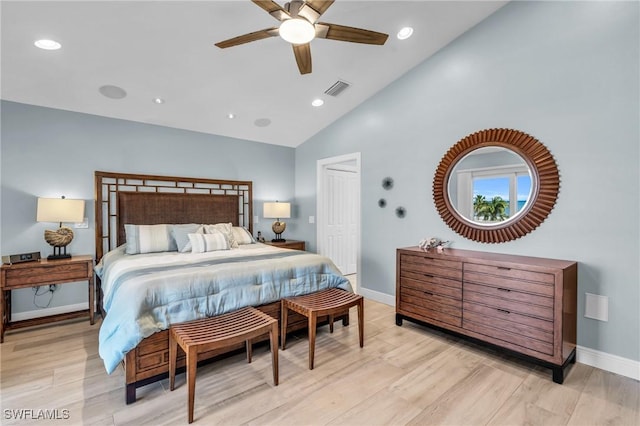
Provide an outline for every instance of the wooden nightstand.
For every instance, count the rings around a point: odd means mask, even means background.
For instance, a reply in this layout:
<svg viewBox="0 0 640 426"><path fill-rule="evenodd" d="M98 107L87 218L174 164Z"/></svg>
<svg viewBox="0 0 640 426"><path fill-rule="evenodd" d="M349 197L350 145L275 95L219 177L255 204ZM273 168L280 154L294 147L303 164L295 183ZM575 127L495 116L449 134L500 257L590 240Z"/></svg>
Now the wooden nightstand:
<svg viewBox="0 0 640 426"><path fill-rule="evenodd" d="M44 259L37 262L31 262L15 264L3 264L0 268L0 344L4 339L4 334L7 330L37 325L57 321L80 317L89 316L90 324L94 325L94 298L95 294L93 272L93 257L89 255L74 256L69 259L48 261ZM89 309L85 310L36 318L11 323L11 291L15 289L54 284L62 284L87 280L88 286Z"/></svg>
<svg viewBox="0 0 640 426"><path fill-rule="evenodd" d="M295 240L286 240L286 242L279 242L265 241L265 244L271 245L277 247L298 250L305 251L305 241Z"/></svg>

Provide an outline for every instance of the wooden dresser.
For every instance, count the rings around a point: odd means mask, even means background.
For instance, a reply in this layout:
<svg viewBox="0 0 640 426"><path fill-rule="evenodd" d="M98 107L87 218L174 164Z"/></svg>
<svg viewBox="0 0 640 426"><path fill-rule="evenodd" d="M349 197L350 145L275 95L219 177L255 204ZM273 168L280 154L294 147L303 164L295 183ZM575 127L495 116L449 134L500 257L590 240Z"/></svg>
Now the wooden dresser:
<svg viewBox="0 0 640 426"><path fill-rule="evenodd" d="M434 249L427 251L418 247L397 249L396 288L396 324L400 326L404 318L432 326L502 348L552 369L554 382L562 383L564 379L564 367L570 362L575 362L576 350L577 262L453 249L446 249L440 254Z"/></svg>

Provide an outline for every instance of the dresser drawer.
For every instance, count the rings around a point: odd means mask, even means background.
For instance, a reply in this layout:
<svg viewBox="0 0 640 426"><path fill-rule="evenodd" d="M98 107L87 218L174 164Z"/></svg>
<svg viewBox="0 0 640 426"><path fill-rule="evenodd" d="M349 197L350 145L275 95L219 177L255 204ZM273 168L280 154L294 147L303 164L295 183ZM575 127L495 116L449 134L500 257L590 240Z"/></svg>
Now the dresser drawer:
<svg viewBox="0 0 640 426"><path fill-rule="evenodd" d="M462 307L462 300L425 292L410 288L402 288L399 295L399 309L426 317L435 319L458 327L461 325Z"/></svg>
<svg viewBox="0 0 640 426"><path fill-rule="evenodd" d="M460 282L453 281L453 283L457 283L457 286L443 285L437 280L433 280L436 282L417 280L405 277L401 277L401 284L402 288L410 288L425 292L438 294L460 300L462 297L462 286Z"/></svg>
<svg viewBox="0 0 640 426"><path fill-rule="evenodd" d="M491 321L491 318L508 319L514 322L514 326L516 327L520 324L533 327L545 333L553 333L553 322L551 321L520 314L489 306L466 302L463 302L463 316L465 316L469 313L477 314L486 317L487 322Z"/></svg>
<svg viewBox="0 0 640 426"><path fill-rule="evenodd" d="M447 307L450 306L454 308L454 311L449 311L451 314L459 316L461 315L462 301L460 298L453 298L441 295L436 293L423 291L411 288L403 288L400 293L401 301L405 301L410 300L410 303L419 304L422 306L434 306L434 309L446 311Z"/></svg>
<svg viewBox="0 0 640 426"><path fill-rule="evenodd" d="M532 322L528 321L526 317L494 309L491 316L476 311L471 303L464 303L463 315L464 321L471 321L478 324L510 332L526 337L536 339L549 344L553 344L553 337L552 322L547 322L551 331L546 331L531 325Z"/></svg>
<svg viewBox="0 0 640 426"><path fill-rule="evenodd" d="M438 304L429 304L425 302L425 304L430 305L427 307L421 306L406 302L401 302L398 311L426 322L432 322L429 320L434 320L457 327L461 327L462 323L461 310L457 310L455 314L445 312L433 309L439 306Z"/></svg>
<svg viewBox="0 0 640 426"><path fill-rule="evenodd" d="M553 274L520 269L507 266L496 266L467 262L464 266L465 272L475 272L480 274L497 276L498 277L507 278L511 280L520 280L549 286L553 286L555 282L555 278Z"/></svg>
<svg viewBox="0 0 640 426"><path fill-rule="evenodd" d="M495 339L498 339L505 342L507 347L511 347L512 345L516 345L527 350L535 351L549 356L553 355L553 344L545 342L518 334L479 323L474 322L465 318L463 321L463 328Z"/></svg>
<svg viewBox="0 0 640 426"><path fill-rule="evenodd" d="M553 308L499 298L471 291L464 290L464 301L467 302L477 303L491 307L501 309L510 312L542 318L542 319L553 320Z"/></svg>
<svg viewBox="0 0 640 426"><path fill-rule="evenodd" d="M427 258L420 256L404 255L401 255L400 268L401 274L405 272L411 272L423 274L430 276L449 278L455 280L462 280L462 262L444 260Z"/></svg>
<svg viewBox="0 0 640 426"><path fill-rule="evenodd" d="M548 297L525 293L518 291L514 291L510 289L501 287L496 287L465 282L464 287L465 291L471 291L494 297L531 304L542 306L552 309L554 301L553 297Z"/></svg>

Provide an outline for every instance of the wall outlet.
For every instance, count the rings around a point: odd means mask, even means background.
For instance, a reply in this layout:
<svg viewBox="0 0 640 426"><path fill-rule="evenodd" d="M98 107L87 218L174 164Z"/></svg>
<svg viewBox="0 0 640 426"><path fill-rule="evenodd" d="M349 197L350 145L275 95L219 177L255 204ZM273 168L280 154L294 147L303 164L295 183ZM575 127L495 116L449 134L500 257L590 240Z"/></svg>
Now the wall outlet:
<svg viewBox="0 0 640 426"><path fill-rule="evenodd" d="M255 224L259 223L259 216L255 215L257 216L254 216L254 218L253 223Z"/></svg>
<svg viewBox="0 0 640 426"><path fill-rule="evenodd" d="M314 224L315 222L315 216L309 216L309 224Z"/></svg>
<svg viewBox="0 0 640 426"><path fill-rule="evenodd" d="M585 293L585 312L584 317L590 318L602 321L608 321L608 297L589 293Z"/></svg>
<svg viewBox="0 0 640 426"><path fill-rule="evenodd" d="M86 216L83 220L83 222L75 223L73 225L74 228L79 229L88 229L89 226L88 219Z"/></svg>

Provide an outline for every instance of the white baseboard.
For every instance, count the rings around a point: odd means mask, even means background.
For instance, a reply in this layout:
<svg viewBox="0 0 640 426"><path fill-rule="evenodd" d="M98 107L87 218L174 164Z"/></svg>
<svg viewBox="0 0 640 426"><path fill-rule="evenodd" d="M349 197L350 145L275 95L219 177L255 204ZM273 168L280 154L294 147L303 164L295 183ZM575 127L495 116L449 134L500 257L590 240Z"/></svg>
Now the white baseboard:
<svg viewBox="0 0 640 426"><path fill-rule="evenodd" d="M45 308L32 311L21 312L17 313L12 313L11 321L18 321L36 318L40 317L84 310L88 309L89 303L88 302L81 303L50 308Z"/></svg>
<svg viewBox="0 0 640 426"><path fill-rule="evenodd" d="M607 371L624 376L637 380L640 380L640 361L636 361L596 350L580 346L577 346L576 357L576 361L588 365Z"/></svg>
<svg viewBox="0 0 640 426"><path fill-rule="evenodd" d="M395 296L389 295L388 294L372 290L361 287L358 287L358 293L364 297L372 300L378 302L391 306L395 306L396 301Z"/></svg>

